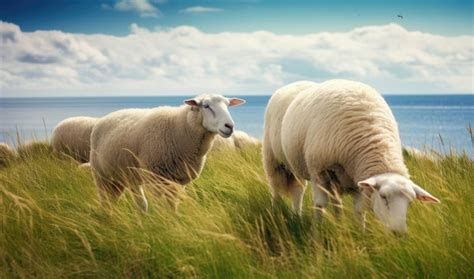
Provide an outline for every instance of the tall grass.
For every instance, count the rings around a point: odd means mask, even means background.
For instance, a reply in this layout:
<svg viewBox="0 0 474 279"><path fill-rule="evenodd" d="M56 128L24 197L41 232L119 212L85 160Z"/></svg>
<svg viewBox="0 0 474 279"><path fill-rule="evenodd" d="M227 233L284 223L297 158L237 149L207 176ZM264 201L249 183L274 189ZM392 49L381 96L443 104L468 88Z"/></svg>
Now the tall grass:
<svg viewBox="0 0 474 279"><path fill-rule="evenodd" d="M286 203L272 211L259 148L249 148L242 151L225 150L211 154L201 176L187 187L187 192L176 213L165 200L148 195L151 211L144 215L136 209L131 195L127 192L118 203L109 210L100 206L90 171L78 168L75 161L57 158L48 149L37 149L27 154L0 172L0 278L19 277L148 277L214 277L218 278L241 277L281 277L285 278L324 277L411 277L472 278L474 274L474 163L467 155L447 155L437 162L407 155L406 161L414 180L443 201L438 205L413 202L408 217L409 234L402 238L391 236L369 213L368 228L364 233L359 229L353 215L350 198L345 198L344 216L337 222L330 213L320 226L312 222L309 190L305 197L304 213L301 218L293 216Z"/></svg>

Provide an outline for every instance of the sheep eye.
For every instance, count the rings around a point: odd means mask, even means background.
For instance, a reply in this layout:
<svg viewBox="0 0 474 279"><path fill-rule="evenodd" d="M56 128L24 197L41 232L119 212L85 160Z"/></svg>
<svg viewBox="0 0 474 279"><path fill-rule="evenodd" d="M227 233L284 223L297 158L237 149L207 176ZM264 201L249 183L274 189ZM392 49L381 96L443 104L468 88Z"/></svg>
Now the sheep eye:
<svg viewBox="0 0 474 279"><path fill-rule="evenodd" d="M203 108L208 109L209 107L209 105L208 104L204 104L203 107Z"/></svg>

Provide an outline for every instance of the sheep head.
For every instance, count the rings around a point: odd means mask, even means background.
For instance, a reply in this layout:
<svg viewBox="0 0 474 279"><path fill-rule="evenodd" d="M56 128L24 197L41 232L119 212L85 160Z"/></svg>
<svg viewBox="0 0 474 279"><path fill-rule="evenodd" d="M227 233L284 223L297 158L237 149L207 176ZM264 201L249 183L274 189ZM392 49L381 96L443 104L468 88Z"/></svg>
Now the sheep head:
<svg viewBox="0 0 474 279"><path fill-rule="evenodd" d="M369 188L373 190L371 196L372 209L379 220L382 221L387 228L394 233L403 234L407 232L406 219L407 211L410 204L414 199L417 199L423 201L439 203L440 201L422 188L407 178L401 175L393 173L387 173L385 174L377 175L361 181L357 184L360 188L365 189Z"/></svg>
<svg viewBox="0 0 474 279"><path fill-rule="evenodd" d="M221 95L209 94L204 94L191 99L185 100L184 103L193 107L198 108L201 112L203 117L202 124L204 128L213 133L218 133L221 137L227 138L231 136L234 130L234 122L227 107L240 105L245 103L245 100L237 98L227 98Z"/></svg>

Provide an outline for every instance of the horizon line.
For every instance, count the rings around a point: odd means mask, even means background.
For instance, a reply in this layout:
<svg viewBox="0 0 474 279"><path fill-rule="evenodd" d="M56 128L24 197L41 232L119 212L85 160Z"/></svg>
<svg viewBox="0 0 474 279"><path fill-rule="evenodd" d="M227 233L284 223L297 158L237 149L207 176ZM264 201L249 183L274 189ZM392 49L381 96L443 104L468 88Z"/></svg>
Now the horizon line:
<svg viewBox="0 0 474 279"><path fill-rule="evenodd" d="M108 95L82 96L78 95L60 96L1 96L0 94L0 99L36 99L69 98L133 98L156 97L181 97L198 96L195 94L181 94L177 95L116 95ZM474 92L468 93L461 93L457 92L457 93L402 93L380 93L380 95L385 96L474 96ZM236 96L259 97L268 97L274 94L220 94L224 96L229 95Z"/></svg>

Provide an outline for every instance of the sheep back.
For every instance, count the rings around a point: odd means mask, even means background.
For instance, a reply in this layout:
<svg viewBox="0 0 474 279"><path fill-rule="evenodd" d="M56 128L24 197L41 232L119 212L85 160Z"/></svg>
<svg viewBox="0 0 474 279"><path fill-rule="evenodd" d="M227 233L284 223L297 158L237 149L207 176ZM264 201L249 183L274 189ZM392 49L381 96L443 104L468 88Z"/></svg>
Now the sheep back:
<svg viewBox="0 0 474 279"><path fill-rule="evenodd" d="M305 179L311 179L311 173L315 174L335 164L341 164L347 173L353 180L358 181L380 173L393 172L408 176L407 170L403 162L400 139L396 121L388 105L379 93L371 87L362 83L344 80L330 80L302 91L290 104L282 121L281 135L283 152L288 163L292 170Z"/></svg>

